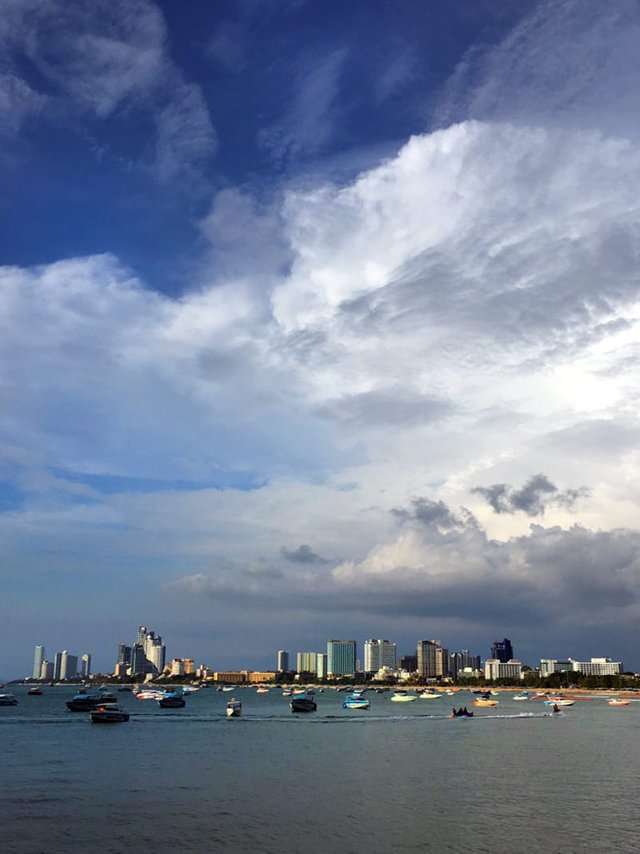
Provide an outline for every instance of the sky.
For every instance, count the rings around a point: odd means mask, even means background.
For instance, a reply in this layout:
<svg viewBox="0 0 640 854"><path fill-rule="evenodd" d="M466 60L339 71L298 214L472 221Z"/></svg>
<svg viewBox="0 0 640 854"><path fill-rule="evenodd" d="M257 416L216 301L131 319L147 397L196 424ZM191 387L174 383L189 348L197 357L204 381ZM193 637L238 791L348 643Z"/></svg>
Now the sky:
<svg viewBox="0 0 640 854"><path fill-rule="evenodd" d="M185 3L142 0L0 0L0 639L0 677L30 674L34 644L93 655L94 669L112 669L118 643L131 642L140 623L163 635L169 657L191 656L213 668L274 667L276 650L323 650L327 638L389 637L407 655L423 637L488 657L493 640L510 637L517 657L534 666L540 657L608 656L640 670L637 629L640 613L640 263L640 15L635 0L614 3L384 0L230 0Z"/></svg>

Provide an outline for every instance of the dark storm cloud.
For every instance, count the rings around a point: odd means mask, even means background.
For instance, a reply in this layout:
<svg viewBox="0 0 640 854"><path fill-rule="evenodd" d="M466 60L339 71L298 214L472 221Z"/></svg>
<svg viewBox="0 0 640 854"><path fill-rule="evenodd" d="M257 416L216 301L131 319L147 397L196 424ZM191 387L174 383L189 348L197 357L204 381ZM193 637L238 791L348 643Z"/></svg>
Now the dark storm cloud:
<svg viewBox="0 0 640 854"><path fill-rule="evenodd" d="M423 497L412 499L410 508L393 508L391 512L401 523L416 522L428 527L433 526L442 529L459 528L470 522L472 518L468 511L464 511L462 516L455 515L443 501L436 501Z"/></svg>
<svg viewBox="0 0 640 854"><path fill-rule="evenodd" d="M523 512L532 517L543 515L549 505L561 506L572 510L579 498L589 494L585 487L569 489L562 491L543 474L538 474L531 477L519 490L507 484L499 483L484 487L479 486L472 489L471 492L483 496L497 514L512 514L518 512Z"/></svg>
<svg viewBox="0 0 640 854"><path fill-rule="evenodd" d="M284 546L280 549L281 554L289 561L293 563L304 564L327 564L329 561L313 551L309 545L305 544L301 544L297 549L290 549Z"/></svg>

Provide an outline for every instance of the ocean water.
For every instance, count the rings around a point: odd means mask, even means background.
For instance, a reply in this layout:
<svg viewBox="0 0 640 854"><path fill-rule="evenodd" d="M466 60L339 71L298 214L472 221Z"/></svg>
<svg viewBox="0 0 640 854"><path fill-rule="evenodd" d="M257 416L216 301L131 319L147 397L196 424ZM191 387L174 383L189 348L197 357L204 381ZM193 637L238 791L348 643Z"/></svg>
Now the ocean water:
<svg viewBox="0 0 640 854"><path fill-rule="evenodd" d="M317 696L318 712L294 716L280 690L257 696L255 689L240 689L232 694L243 702L243 717L236 720L224 717L225 703L233 695L206 688L188 697L184 710L160 710L156 703L119 693L119 701L133 714L129 723L109 726L91 725L88 714L67 712L65 703L75 692L65 687L46 688L42 697L28 697L22 687L13 690L20 704L0 709L0 853L75 852L313 852L469 852L495 854L640 851L640 701L623 708L608 707L604 698L581 702L554 717L540 702L519 703L503 692L498 708L476 710L474 720L451 720L449 698L402 704L390 702L389 695L370 694L370 711L343 711L343 695L329 689ZM455 705L472 704L471 693L456 696Z"/></svg>

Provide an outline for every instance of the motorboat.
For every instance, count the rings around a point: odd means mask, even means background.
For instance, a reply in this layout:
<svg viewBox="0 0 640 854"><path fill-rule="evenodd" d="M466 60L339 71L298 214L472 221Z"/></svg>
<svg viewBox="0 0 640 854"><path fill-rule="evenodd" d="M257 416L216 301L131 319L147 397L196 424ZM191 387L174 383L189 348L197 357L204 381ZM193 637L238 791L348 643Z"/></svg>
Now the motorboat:
<svg viewBox="0 0 640 854"><path fill-rule="evenodd" d="M498 705L498 701L494 699L478 698L473 701L473 705L477 707L494 707Z"/></svg>
<svg viewBox="0 0 640 854"><path fill-rule="evenodd" d="M370 708L370 701L361 695L357 696L351 695L352 696L347 696L343 702L343 708L356 710L361 709L365 710Z"/></svg>
<svg viewBox="0 0 640 854"><path fill-rule="evenodd" d="M196 686L183 686L181 690L182 690L183 694L191 694L197 692L200 688Z"/></svg>
<svg viewBox="0 0 640 854"><path fill-rule="evenodd" d="M417 695L408 693L405 691L398 690L392 695L390 699L393 702L412 702L417 700Z"/></svg>
<svg viewBox="0 0 640 854"><path fill-rule="evenodd" d="M630 701L628 700L617 698L613 698L608 701L608 705L621 707L622 706L626 706L630 705Z"/></svg>
<svg viewBox="0 0 640 854"><path fill-rule="evenodd" d="M158 697L157 701L160 707L166 709L181 708L185 707L186 702L181 691L174 691L170 692L167 692Z"/></svg>
<svg viewBox="0 0 640 854"><path fill-rule="evenodd" d="M571 699L561 698L551 698L544 701L544 706L551 706L566 707L575 705L575 700Z"/></svg>
<svg viewBox="0 0 640 854"><path fill-rule="evenodd" d="M528 693L526 692L522 692L522 693L514 695L512 699L515 701L527 701L530 699Z"/></svg>
<svg viewBox="0 0 640 854"><path fill-rule="evenodd" d="M290 703L291 712L311 712L317 710L317 705L315 701L312 697L303 697L300 696L296 697L292 697Z"/></svg>
<svg viewBox="0 0 640 854"><path fill-rule="evenodd" d="M226 717L240 717L242 712L242 703L232 698L227 702L226 709Z"/></svg>
<svg viewBox="0 0 640 854"><path fill-rule="evenodd" d="M29 696L39 696L43 695L43 693L42 688L38 686L35 686L28 689L27 694Z"/></svg>
<svg viewBox="0 0 640 854"><path fill-rule="evenodd" d="M300 689L294 689L293 692L293 696L307 695L308 694L307 690L303 688L298 688Z"/></svg>
<svg viewBox="0 0 640 854"><path fill-rule="evenodd" d="M164 692L156 689L150 689L139 691L136 695L137 699L142 700L157 700L163 696Z"/></svg>
<svg viewBox="0 0 640 854"><path fill-rule="evenodd" d="M117 703L103 703L89 713L92 723L119 723L129 721L130 715L119 707Z"/></svg>
<svg viewBox="0 0 640 854"><path fill-rule="evenodd" d="M223 692L230 692L234 690L233 686L223 686L222 689Z"/></svg>
<svg viewBox="0 0 640 854"><path fill-rule="evenodd" d="M91 711L95 709L102 704L116 702L115 696L107 692L88 691L84 690L79 692L70 700L66 701L66 705L69 710L74 712Z"/></svg>
<svg viewBox="0 0 640 854"><path fill-rule="evenodd" d="M0 694L0 706L13 706L17 705L18 701L13 694Z"/></svg>
<svg viewBox="0 0 640 854"><path fill-rule="evenodd" d="M256 692L258 694L265 694L269 693L269 689L265 687L259 687Z"/></svg>
<svg viewBox="0 0 640 854"><path fill-rule="evenodd" d="M282 691L282 696L288 697L292 696L293 692L292 689L286 689Z"/></svg>
<svg viewBox="0 0 640 854"><path fill-rule="evenodd" d="M417 695L419 699L423 700L424 699L428 699L428 700L441 698L442 695L434 691L423 691Z"/></svg>

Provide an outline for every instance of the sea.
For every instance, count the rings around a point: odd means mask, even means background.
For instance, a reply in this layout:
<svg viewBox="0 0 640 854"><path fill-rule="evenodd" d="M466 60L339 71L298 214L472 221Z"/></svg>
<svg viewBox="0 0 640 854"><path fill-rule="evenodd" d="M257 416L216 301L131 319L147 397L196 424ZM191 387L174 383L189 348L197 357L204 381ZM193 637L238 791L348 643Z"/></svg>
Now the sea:
<svg viewBox="0 0 640 854"><path fill-rule="evenodd" d="M344 695L328 688L316 696L318 711L292 715L288 700L277 688L264 695L247 686L226 694L207 687L187 697L185 709L161 710L154 700L138 700L133 694L118 693L119 702L132 714L128 724L92 725L88 713L71 713L64 704L76 691L65 687L45 687L43 696L28 696L24 686L9 686L19 702L16 707L0 707L0 850L1 854L88 852L279 852L362 854L369 852L472 852L478 854L640 852L640 700L619 708L608 706L605 697L579 702L555 715L540 702L516 702L504 691L496 707L475 710L474 719L449 719L452 704L472 706L472 693L402 704L390 701L390 694L368 693L370 710L343 710ZM224 707L232 696L243 702L242 718L226 719Z"/></svg>

